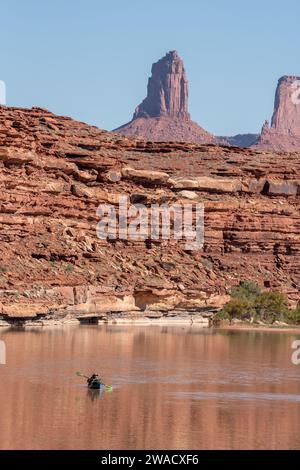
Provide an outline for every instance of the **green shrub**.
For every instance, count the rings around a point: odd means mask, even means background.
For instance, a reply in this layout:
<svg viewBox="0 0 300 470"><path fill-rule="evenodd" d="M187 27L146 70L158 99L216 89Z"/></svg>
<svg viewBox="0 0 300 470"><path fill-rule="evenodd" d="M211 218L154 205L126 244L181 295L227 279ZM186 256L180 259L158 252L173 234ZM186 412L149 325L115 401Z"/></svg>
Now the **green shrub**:
<svg viewBox="0 0 300 470"><path fill-rule="evenodd" d="M223 310L218 311L213 318L213 322L214 324L218 324L220 321L225 320L230 320L230 318L228 312L223 309Z"/></svg>
<svg viewBox="0 0 300 470"><path fill-rule="evenodd" d="M231 294L232 297L243 298L245 298L251 301L255 301L256 298L261 294L261 290L259 286L256 282L252 281L241 281L240 285L232 289Z"/></svg>
<svg viewBox="0 0 300 470"><path fill-rule="evenodd" d="M64 270L69 273L72 273L74 269L74 266L72 264L68 263L68 264L64 266Z"/></svg>
<svg viewBox="0 0 300 470"><path fill-rule="evenodd" d="M286 317L286 318L289 323L296 324L300 324L300 304L297 308L290 311L288 313Z"/></svg>
<svg viewBox="0 0 300 470"><path fill-rule="evenodd" d="M288 309L288 302L285 295L277 292L262 292L258 284L253 281L242 281L239 286L233 288L231 292L231 299L214 318L214 324L224 319L227 319L231 321L234 319L245 320L249 320L253 319L262 321L268 323L273 323L277 320L294 322L295 323L300 323L300 305L296 309L292 311Z"/></svg>
<svg viewBox="0 0 300 470"><path fill-rule="evenodd" d="M234 298L233 298L225 305L223 309L223 313L227 315L230 320L234 319L234 318L242 320L251 319L251 316L253 316L255 312L253 305L253 304L249 299L241 297L241 298L236 297Z"/></svg>
<svg viewBox="0 0 300 470"><path fill-rule="evenodd" d="M254 307L253 302L245 297L233 297L224 307L221 311L218 312L214 318L214 323L217 323L222 320L229 320L230 322L234 319L245 320L249 320L255 315L255 311Z"/></svg>
<svg viewBox="0 0 300 470"><path fill-rule="evenodd" d="M255 305L256 315L259 319L268 323L273 323L277 320L285 320L288 313L288 307L287 298L283 294L276 292L262 292L256 299Z"/></svg>

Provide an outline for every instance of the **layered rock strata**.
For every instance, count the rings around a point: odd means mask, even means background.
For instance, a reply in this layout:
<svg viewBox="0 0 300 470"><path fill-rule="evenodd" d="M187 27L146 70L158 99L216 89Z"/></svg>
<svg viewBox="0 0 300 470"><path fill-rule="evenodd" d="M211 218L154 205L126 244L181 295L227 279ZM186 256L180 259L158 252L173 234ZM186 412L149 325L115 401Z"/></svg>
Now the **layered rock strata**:
<svg viewBox="0 0 300 470"><path fill-rule="evenodd" d="M221 307L227 300L230 289L242 279L253 279L266 287L285 292L293 304L299 300L300 282L300 223L299 206L300 184L300 154L261 152L255 150L180 143L153 143L124 137L36 108L30 110L0 107L0 316L3 321L13 321L79 318L107 320L111 317L152 318L188 312L191 316L204 316ZM163 204L202 202L205 207L205 242L202 250L189 251L181 241L169 240L100 240L95 233L99 218L96 213L99 204L111 204L117 209L120 195L127 195L132 204L143 203L149 210L152 204Z"/></svg>

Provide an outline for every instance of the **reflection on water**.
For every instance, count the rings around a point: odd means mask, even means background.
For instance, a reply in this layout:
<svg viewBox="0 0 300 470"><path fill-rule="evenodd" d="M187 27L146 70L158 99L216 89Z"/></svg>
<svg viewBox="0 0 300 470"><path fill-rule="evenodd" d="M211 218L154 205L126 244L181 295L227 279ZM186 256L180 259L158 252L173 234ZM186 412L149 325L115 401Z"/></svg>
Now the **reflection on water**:
<svg viewBox="0 0 300 470"><path fill-rule="evenodd" d="M275 332L234 332L175 327L80 326L64 328L21 330L0 330L0 338L7 343L7 366L0 366L0 449L133 449L137 448L148 449L228 449L269 448L300 449L300 368L291 364L292 343L299 335ZM114 385L110 394L105 389L92 391L86 388L85 380L75 375L77 369L86 374L99 373L105 382Z"/></svg>
<svg viewBox="0 0 300 470"><path fill-rule="evenodd" d="M253 400L257 401L262 400L272 400L283 401L285 400L293 402L300 402L300 395L283 394L275 393L265 393L231 392L174 392L173 396L181 398L190 398L199 400L211 398L220 399L224 402L231 400Z"/></svg>
<svg viewBox="0 0 300 470"><path fill-rule="evenodd" d="M97 390L88 389L88 395L91 400L92 401L96 400L101 399L104 393L105 388L99 388L101 389Z"/></svg>

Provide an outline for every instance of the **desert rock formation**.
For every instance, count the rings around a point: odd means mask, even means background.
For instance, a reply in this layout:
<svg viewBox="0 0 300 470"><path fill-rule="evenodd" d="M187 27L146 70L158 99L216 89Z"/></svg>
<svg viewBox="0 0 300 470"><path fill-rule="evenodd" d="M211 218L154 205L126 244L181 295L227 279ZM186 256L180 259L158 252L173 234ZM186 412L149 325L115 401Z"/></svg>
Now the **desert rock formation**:
<svg viewBox="0 0 300 470"><path fill-rule="evenodd" d="M191 120L188 110L188 83L183 62L176 51L170 51L161 59L152 65L152 74L148 81L147 96L139 106L135 110L132 121L118 128L114 131L125 135L139 137L153 141L181 141L201 143L207 143L216 142L215 137L207 132L197 124Z"/></svg>
<svg viewBox="0 0 300 470"><path fill-rule="evenodd" d="M181 143L154 143L122 137L65 117L60 117L40 108L24 109L0 107L0 315L3 320L31 318L42 319L93 316L106 319L113 313L120 316L149 316L172 315L184 312L204 314L220 307L227 301L230 288L242 279L252 279L267 287L285 292L293 303L300 299L300 217L299 213L300 175L300 154L261 152L256 150ZM111 204L118 210L119 195L127 195L132 204L141 202L150 210L150 204L203 202L205 207L205 243L202 250L188 251L183 244L174 240L101 240L95 235L99 218L96 213L99 204Z"/></svg>
<svg viewBox="0 0 300 470"><path fill-rule="evenodd" d="M147 96L136 109L130 122L116 129L115 132L125 135L148 140L154 142L173 142L212 143L246 148L251 147L264 150L285 151L293 151L300 150L300 77L294 76L284 76L279 80L275 96L274 110L271 125L266 121L260 134L243 134L232 136L214 136L206 131L191 119L188 110L188 83L183 62L176 51L171 51L152 66L152 74L148 81Z"/></svg>
<svg viewBox="0 0 300 470"><path fill-rule="evenodd" d="M166 116L168 117L189 120L190 116L188 112L188 83L183 63L176 51L171 51L163 58L152 65L152 74L148 81L147 96L141 104L136 108L133 119L144 117L157 117Z"/></svg>
<svg viewBox="0 0 300 470"><path fill-rule="evenodd" d="M300 149L300 77L292 76L283 76L279 80L275 96L274 111L270 127L267 121L263 126L261 134L255 146L256 148L286 151L294 151Z"/></svg>

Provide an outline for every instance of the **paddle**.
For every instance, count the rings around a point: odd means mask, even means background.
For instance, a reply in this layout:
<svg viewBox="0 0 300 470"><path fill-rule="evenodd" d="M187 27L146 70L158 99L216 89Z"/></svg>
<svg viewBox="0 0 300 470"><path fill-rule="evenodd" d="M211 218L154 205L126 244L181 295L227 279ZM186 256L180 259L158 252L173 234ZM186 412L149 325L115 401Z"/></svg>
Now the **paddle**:
<svg viewBox="0 0 300 470"><path fill-rule="evenodd" d="M89 377L85 375L80 372L77 371L76 374L78 376L88 379ZM105 386L107 390L112 390L112 386L110 385L105 384L101 382L101 385Z"/></svg>

